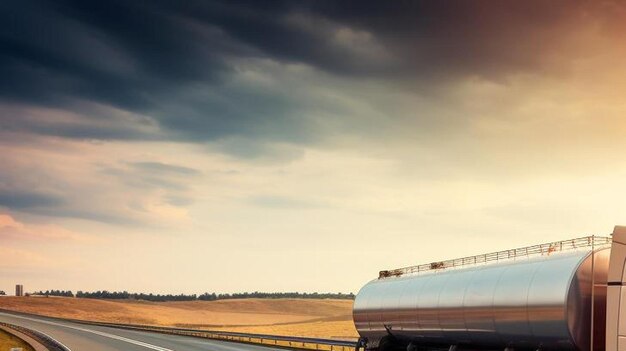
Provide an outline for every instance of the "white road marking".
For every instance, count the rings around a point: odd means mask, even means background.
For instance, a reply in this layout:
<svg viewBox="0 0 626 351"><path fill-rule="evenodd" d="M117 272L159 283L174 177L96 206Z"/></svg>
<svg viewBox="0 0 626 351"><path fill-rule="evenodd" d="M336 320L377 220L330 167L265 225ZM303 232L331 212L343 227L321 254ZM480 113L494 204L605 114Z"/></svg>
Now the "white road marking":
<svg viewBox="0 0 626 351"><path fill-rule="evenodd" d="M46 324L68 328L90 333L122 341L136 345L145 347L149 349L160 351L176 351L174 350L147 343L136 340L123 337L116 335L94 330L64 324L50 321L21 316L3 313L0 312L0 315L3 315L32 321Z"/></svg>

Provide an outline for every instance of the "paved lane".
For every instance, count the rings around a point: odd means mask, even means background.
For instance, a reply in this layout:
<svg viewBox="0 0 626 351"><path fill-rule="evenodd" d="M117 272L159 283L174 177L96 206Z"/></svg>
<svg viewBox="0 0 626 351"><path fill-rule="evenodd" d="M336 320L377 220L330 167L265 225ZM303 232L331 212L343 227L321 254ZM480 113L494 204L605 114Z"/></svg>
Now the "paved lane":
<svg viewBox="0 0 626 351"><path fill-rule="evenodd" d="M21 316L0 312L0 321L18 325L45 333L64 344L73 351L144 351L148 350L165 351L277 351L280 350L269 347L228 342L140 331L126 330L106 327L86 325L50 319L43 317Z"/></svg>

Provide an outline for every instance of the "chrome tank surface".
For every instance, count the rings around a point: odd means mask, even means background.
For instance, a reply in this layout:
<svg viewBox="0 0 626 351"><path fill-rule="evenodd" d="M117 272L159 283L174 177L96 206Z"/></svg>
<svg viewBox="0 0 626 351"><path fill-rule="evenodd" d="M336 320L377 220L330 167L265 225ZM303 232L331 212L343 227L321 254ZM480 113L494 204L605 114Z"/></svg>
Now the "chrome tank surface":
<svg viewBox="0 0 626 351"><path fill-rule="evenodd" d="M570 252L464 268L437 270L423 274L377 279L366 284L356 296L353 313L356 329L374 345L383 337L390 334L397 339L424 345L464 345L481 348L500 348L577 350L586 351L590 349L592 263L591 250ZM595 281L594 300L594 351L604 350L604 331L607 275L610 249L596 250L593 261Z"/></svg>

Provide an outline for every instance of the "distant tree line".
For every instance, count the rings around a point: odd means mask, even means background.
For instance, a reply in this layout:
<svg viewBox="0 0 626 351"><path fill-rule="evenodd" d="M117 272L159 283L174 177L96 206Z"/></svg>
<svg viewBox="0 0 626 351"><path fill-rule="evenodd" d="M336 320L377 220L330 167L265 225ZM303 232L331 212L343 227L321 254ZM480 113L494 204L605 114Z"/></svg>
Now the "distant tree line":
<svg viewBox="0 0 626 351"><path fill-rule="evenodd" d="M197 294L187 295L183 294L175 295L169 294L161 295L163 294L130 293L126 291L120 292L110 292L105 290L105 291L88 292L78 291L75 297L98 299L132 299L158 302L173 301L193 301L198 299Z"/></svg>
<svg viewBox="0 0 626 351"><path fill-rule="evenodd" d="M70 291L52 290L42 291L31 293L31 295L59 296L98 299L114 299L118 300L127 299L141 300L157 302L176 301L193 301L197 300L206 301L210 301L230 299L244 299L251 298L272 299L285 298L308 299L354 299L355 295L352 293L347 294L339 293L317 293L281 292L250 292L227 294L229 293L222 294L210 293L206 292L200 295L193 294L189 295L184 294L174 295L170 294L134 293L130 293L126 291L118 292L101 291L89 292L78 291L75 295Z"/></svg>
<svg viewBox="0 0 626 351"><path fill-rule="evenodd" d="M316 293L282 292L245 292L241 293L226 294L204 293L197 298L200 300L206 300L208 301L230 299L244 299L251 298L272 299L284 298L315 299L354 299L355 295L352 293L347 294L339 293Z"/></svg>
<svg viewBox="0 0 626 351"><path fill-rule="evenodd" d="M72 291L54 290L48 290L44 291L38 291L30 293L25 294L28 295L34 295L51 296L70 297L74 297L74 295Z"/></svg>
<svg viewBox="0 0 626 351"><path fill-rule="evenodd" d="M40 291L27 294L30 295L38 295L51 296L70 297L74 297L74 295L71 290L66 291L60 290L48 290L44 291Z"/></svg>

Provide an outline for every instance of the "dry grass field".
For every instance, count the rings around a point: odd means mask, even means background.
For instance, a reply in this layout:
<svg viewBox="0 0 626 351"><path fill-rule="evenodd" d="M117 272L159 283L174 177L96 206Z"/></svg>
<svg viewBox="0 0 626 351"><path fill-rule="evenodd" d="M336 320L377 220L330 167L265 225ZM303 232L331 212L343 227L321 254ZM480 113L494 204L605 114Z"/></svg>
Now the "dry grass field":
<svg viewBox="0 0 626 351"><path fill-rule="evenodd" d="M172 302L153 302L129 300L103 300L56 297L1 297L0 302L0 309L5 309L58 317L108 322L157 325L271 334L328 338L356 338L357 334L352 321L352 300L312 299L241 299L210 301Z"/></svg>
<svg viewBox="0 0 626 351"><path fill-rule="evenodd" d="M25 351L34 351L31 347L25 343L20 339L13 336L13 335L9 334L2 330L0 330L0 350L4 351L13 348L21 348Z"/></svg>

